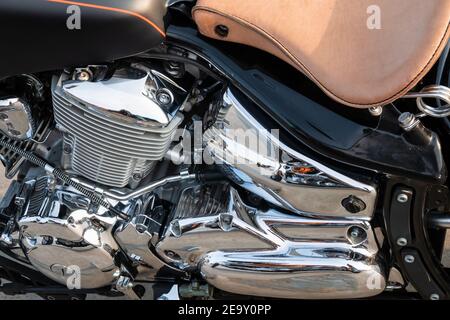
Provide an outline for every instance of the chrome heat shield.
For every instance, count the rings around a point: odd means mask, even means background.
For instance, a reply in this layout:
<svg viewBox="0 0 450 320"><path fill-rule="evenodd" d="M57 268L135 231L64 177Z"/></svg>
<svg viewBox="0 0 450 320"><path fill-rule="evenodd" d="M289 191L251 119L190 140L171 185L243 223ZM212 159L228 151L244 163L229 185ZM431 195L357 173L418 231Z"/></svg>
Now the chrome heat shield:
<svg viewBox="0 0 450 320"><path fill-rule="evenodd" d="M313 216L339 217L343 218L348 217L370 220L373 214L377 192L373 186L356 180L340 173L308 157L293 149L281 141L277 135L278 131L267 128L260 124L244 106L247 101L235 95L233 89L228 89L223 96L223 104L219 112L218 120L204 134L205 153L211 157L210 161L221 166L225 174L235 183L275 205L293 212L304 213L309 213Z"/></svg>

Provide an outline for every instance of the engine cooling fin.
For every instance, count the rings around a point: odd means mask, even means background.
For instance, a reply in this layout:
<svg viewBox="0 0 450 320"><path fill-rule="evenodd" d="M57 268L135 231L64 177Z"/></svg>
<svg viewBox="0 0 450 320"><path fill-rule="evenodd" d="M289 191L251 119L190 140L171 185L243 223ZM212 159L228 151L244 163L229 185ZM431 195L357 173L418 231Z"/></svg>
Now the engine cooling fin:
<svg viewBox="0 0 450 320"><path fill-rule="evenodd" d="M174 219L183 219L212 216L219 214L226 211L229 198L229 184L206 184L199 187L192 187L183 191L174 214Z"/></svg>
<svg viewBox="0 0 450 320"><path fill-rule="evenodd" d="M173 110L169 107L162 107L151 97L147 97L146 89L151 75L147 73L134 78L118 77L99 82L86 82L70 80L63 74L59 80L54 79L53 90L53 99L55 118L58 127L64 134L64 149L66 153L64 160L64 169L71 169L81 176L106 186L116 187L135 186L152 171L157 161L161 160L167 152L172 141L173 134L183 120L182 114L177 111L177 107L184 101L173 100ZM163 92L172 92L168 90Z"/></svg>
<svg viewBox="0 0 450 320"><path fill-rule="evenodd" d="M116 215L125 220L129 220L127 215L116 209L109 203L101 197L94 192L88 189L81 184L74 181L64 172L60 169L54 168L48 163L44 160L35 155L34 153L23 150L16 146L4 140L0 140L0 146L1 146L12 151L25 159L38 166L45 169L47 172L51 173L56 177L66 184L72 187L90 199L94 204L102 206L108 209L112 213Z"/></svg>

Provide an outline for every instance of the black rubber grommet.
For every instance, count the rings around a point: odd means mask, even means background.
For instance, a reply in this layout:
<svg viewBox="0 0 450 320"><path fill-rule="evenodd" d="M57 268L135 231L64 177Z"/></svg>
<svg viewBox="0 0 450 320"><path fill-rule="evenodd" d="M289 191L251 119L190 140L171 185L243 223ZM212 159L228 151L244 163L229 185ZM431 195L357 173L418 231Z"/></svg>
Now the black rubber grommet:
<svg viewBox="0 0 450 320"><path fill-rule="evenodd" d="M227 26L223 25L217 25L215 28L215 33L219 36L224 38L228 36L229 32L229 28Z"/></svg>

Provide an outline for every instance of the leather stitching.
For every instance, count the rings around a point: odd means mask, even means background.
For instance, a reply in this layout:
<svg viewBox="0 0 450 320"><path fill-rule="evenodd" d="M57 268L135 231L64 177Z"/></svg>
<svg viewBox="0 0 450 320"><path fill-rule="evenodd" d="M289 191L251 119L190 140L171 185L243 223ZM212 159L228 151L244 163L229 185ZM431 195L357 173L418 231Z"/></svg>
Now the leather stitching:
<svg viewBox="0 0 450 320"><path fill-rule="evenodd" d="M379 102L375 102L370 104L360 104L353 102L351 102L339 97L319 81L306 66L291 53L290 50L283 45L270 34L260 27L255 25L247 20L233 15L227 14L211 8L202 6L198 6L193 8L193 15L195 21L195 13L201 10L222 16L222 17L230 19L236 22L246 28L258 33L263 36L269 39L275 47L279 47L284 53L288 59L289 59L302 69L302 71L306 72L308 76L322 88L338 100L347 104L354 106L368 107L373 106L384 105L392 102L406 94L411 87L413 87L413 83L419 80L424 76L423 74L428 68L436 56L438 52L442 47L444 40L446 39L449 32L450 22L448 24L445 32L432 56L418 74L405 86L399 91L390 97Z"/></svg>

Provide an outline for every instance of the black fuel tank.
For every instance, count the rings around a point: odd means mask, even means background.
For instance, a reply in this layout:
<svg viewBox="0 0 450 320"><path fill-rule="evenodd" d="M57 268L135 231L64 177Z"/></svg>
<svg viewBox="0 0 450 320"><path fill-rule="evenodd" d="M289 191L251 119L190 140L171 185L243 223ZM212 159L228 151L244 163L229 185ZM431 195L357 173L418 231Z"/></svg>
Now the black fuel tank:
<svg viewBox="0 0 450 320"><path fill-rule="evenodd" d="M166 0L83 0L77 1L55 0L0 0L0 77L49 70L60 69L65 67L99 63L133 55L147 50L161 43L165 35L165 31L163 19L166 13Z"/></svg>

